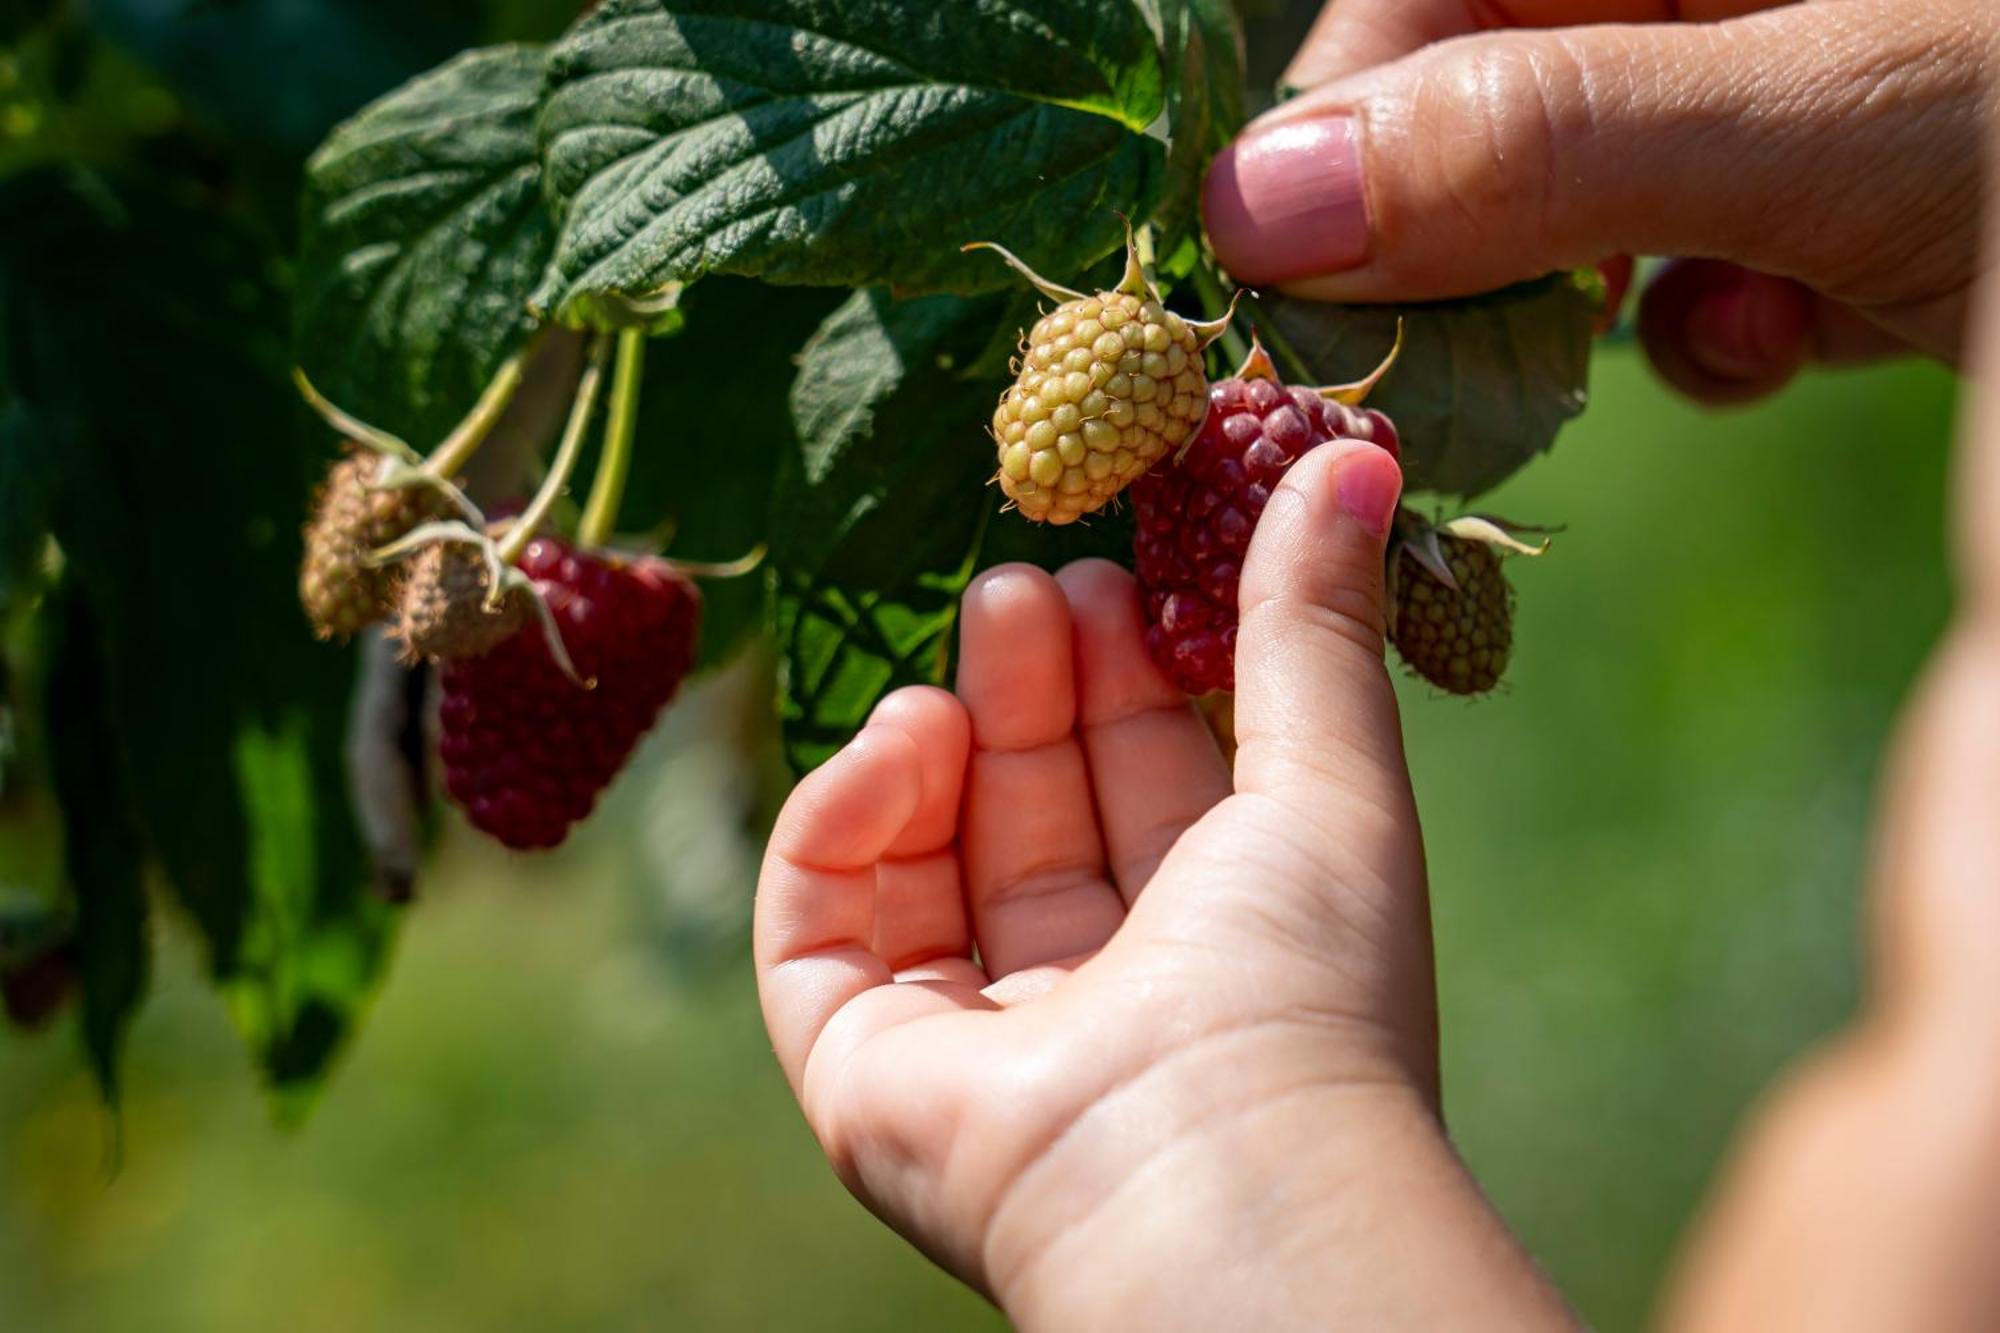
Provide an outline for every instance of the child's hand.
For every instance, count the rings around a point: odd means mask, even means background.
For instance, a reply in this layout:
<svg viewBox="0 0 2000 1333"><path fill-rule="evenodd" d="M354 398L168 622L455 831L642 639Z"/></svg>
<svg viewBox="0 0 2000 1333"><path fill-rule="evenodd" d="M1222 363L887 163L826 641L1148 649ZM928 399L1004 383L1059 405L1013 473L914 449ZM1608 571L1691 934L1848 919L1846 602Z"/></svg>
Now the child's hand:
<svg viewBox="0 0 2000 1333"><path fill-rule="evenodd" d="M1235 781L1200 719L1146 658L1132 579L1107 562L1080 562L1054 578L1022 565L990 571L965 596L957 693L910 688L887 699L852 744L798 787L774 831L758 891L756 951L765 1016L779 1058L837 1172L868 1206L1026 1325L1268 1327L1309 1309L1331 1326L1387 1308L1441 1327L1560 1311L1456 1166L1437 1120L1435 1013L1422 848L1381 641L1383 550L1401 480L1391 456L1368 445L1332 444L1297 464L1261 519L1243 581ZM1290 1276L1247 1281L1247 1264L1278 1247L1326 1256ZM1453 1254L1459 1279L1441 1283L1408 1260L1412 1247Z"/></svg>

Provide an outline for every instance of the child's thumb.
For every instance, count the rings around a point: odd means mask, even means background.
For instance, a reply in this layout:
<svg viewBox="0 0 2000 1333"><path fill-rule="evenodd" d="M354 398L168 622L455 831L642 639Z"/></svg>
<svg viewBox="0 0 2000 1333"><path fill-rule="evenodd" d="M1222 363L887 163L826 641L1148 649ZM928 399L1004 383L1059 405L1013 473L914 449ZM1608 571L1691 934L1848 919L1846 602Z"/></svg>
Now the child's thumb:
<svg viewBox="0 0 2000 1333"><path fill-rule="evenodd" d="M1236 709L1238 789L1296 805L1311 820L1329 815L1328 788L1384 785L1406 793L1408 787L1395 696L1383 658L1385 548L1400 496L1402 474L1390 453L1359 441L1336 441L1309 453L1290 470L1260 519L1241 580Z"/></svg>

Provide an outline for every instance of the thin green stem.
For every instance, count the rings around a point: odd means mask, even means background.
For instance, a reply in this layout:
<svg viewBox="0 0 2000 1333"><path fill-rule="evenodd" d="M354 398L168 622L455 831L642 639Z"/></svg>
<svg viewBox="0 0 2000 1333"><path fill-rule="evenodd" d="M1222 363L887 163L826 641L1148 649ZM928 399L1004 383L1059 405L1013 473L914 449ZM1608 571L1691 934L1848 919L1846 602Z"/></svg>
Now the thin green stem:
<svg viewBox="0 0 2000 1333"><path fill-rule="evenodd" d="M419 455L409 444L398 437L359 420L333 404L318 391L301 368L294 367L293 374L294 385L311 408L339 434L404 462L413 464L419 461Z"/></svg>
<svg viewBox="0 0 2000 1333"><path fill-rule="evenodd" d="M735 578L751 573L760 567L769 551L767 545L760 542L744 555L727 562L700 562L675 559L671 561L675 569L691 576L717 580Z"/></svg>
<svg viewBox="0 0 2000 1333"><path fill-rule="evenodd" d="M1190 277L1206 313L1212 319L1224 318L1232 308L1231 300L1212 270L1204 263L1198 262L1191 271ZM1219 338L1232 367L1241 365L1248 358L1249 349L1241 334L1230 326L1224 329Z"/></svg>
<svg viewBox="0 0 2000 1333"><path fill-rule="evenodd" d="M613 536L631 463L646 348L646 335L642 328L629 328L619 331L614 381L609 406L609 418L596 476L579 527L578 542L585 547L602 547Z"/></svg>
<svg viewBox="0 0 2000 1333"><path fill-rule="evenodd" d="M428 476L444 479L456 475L469 461L504 413L522 382L526 365L542 344L543 332L538 330L526 344L505 362L490 382L473 408L424 462L421 470Z"/></svg>
<svg viewBox="0 0 2000 1333"><path fill-rule="evenodd" d="M497 551L501 565L515 564L546 518L574 472L599 397L610 346L610 335L600 333L593 337L586 366L559 446L546 478L528 506L508 530Z"/></svg>

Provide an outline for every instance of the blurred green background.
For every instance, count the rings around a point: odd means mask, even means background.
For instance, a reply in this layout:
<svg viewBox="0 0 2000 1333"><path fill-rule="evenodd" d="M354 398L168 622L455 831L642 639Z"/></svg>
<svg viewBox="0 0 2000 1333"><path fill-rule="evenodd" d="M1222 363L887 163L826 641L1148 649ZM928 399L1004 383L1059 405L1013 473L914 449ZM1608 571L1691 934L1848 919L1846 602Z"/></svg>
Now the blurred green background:
<svg viewBox="0 0 2000 1333"><path fill-rule="evenodd" d="M1590 1321L1608 1330L1637 1327L1737 1120L1771 1076L1847 1014L1857 989L1856 910L1873 785L1898 706L1949 612L1942 528L1954 389L1944 372L1914 367L1811 378L1771 407L1714 417L1673 401L1625 347L1601 357L1591 413L1490 505L1511 518L1568 525L1550 557L1516 563L1520 651L1503 695L1471 706L1406 689L1411 751L1432 851L1451 1124L1480 1178ZM749 663L682 706L616 790L610 810L554 857L514 860L455 834L406 929L388 987L314 1118L295 1134L274 1130L225 1017L170 934L155 995L133 1034L122 1166L112 1169L110 1128L71 1041L0 1039L0 1325L39 1333L232 1330L985 1329L1000 1321L849 1202L820 1162L764 1046L742 943L755 839L718 837L754 781L725 732L761 679Z"/></svg>

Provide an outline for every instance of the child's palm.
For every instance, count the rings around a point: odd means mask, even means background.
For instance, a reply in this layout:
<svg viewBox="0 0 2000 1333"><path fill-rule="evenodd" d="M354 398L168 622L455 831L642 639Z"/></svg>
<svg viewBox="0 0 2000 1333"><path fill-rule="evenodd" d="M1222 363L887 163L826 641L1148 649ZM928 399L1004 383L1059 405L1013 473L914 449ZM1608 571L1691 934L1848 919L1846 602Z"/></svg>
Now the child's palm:
<svg viewBox="0 0 2000 1333"><path fill-rule="evenodd" d="M774 834L759 893L758 958L766 1014L779 1056L833 1164L861 1198L955 1271L982 1286L1005 1280L1079 1208L1171 1149L1199 1105L1230 1114L1317 1082L1396 1086L1431 1095L1435 1057L1421 853L1379 636L1379 540L1294 496L1271 507L1292 563L1246 585L1240 717L1244 745L1235 781L1199 716L1145 658L1131 579L1102 561L1071 566L1058 580L1023 566L993 572L966 595L958 695L923 688L892 695L853 744L799 787ZM1067 1144L1119 1123L1080 1180Z"/></svg>

